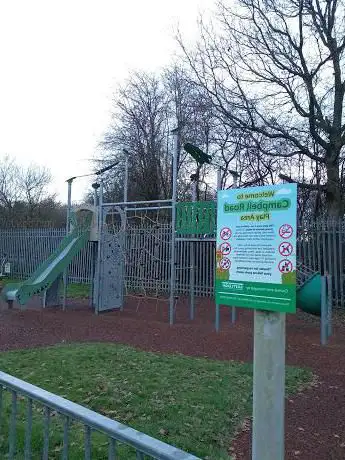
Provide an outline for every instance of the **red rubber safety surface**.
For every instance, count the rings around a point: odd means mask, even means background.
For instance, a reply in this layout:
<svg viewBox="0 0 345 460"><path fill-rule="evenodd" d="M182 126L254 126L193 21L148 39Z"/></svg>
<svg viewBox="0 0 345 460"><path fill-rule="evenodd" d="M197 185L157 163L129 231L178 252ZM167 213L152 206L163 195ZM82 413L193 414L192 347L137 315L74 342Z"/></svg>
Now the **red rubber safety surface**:
<svg viewBox="0 0 345 460"><path fill-rule="evenodd" d="M169 327L167 302L131 299L127 300L124 312L111 312L96 316L89 308L86 301L71 303L66 313L57 308L41 309L34 300L26 311L15 309L8 311L6 305L0 303L0 350L6 350L42 346L66 342L101 341L128 344L145 350L201 356L224 360L252 361L252 347L253 311L239 309L236 325L230 325L230 311L225 306L221 310L221 332L214 332L214 305L210 299L197 299L195 321L188 320L187 301L179 300L176 307L176 325ZM286 459L321 460L345 459L345 322L338 321L334 326L334 335L326 347L320 345L319 319L299 313L287 317L287 364L310 367L318 377L315 385L286 401ZM243 424L242 430L229 448L236 459L250 459L250 421Z"/></svg>

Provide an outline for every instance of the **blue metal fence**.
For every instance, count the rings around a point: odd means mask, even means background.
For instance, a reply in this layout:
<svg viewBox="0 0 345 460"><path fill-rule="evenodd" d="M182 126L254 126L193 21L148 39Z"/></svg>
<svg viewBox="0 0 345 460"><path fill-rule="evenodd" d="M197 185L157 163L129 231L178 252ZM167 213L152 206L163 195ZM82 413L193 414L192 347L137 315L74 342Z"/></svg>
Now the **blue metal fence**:
<svg viewBox="0 0 345 460"><path fill-rule="evenodd" d="M70 432L72 428L72 422L81 423L84 427L84 440L83 455L86 460L91 459L92 451L92 432L98 432L106 436L108 445L108 460L114 460L119 458L118 453L119 444L123 444L131 447L133 455L125 459L134 458L141 460L148 458L166 460L199 460L195 456L163 442L84 407L3 372L0 372L0 427L3 428L5 421L4 399L7 391L11 396L8 434L8 453L5 458L12 460L19 457L28 460L34 460L32 446L33 424L33 405L38 403L43 410L41 415L43 423L41 460L48 460L51 456L53 446L50 446L50 425L52 417L62 417L63 427L61 434L62 449L60 457L64 460L69 460L70 442ZM23 445L23 452L19 451L17 439L18 419L18 402L26 402L25 431L25 437Z"/></svg>

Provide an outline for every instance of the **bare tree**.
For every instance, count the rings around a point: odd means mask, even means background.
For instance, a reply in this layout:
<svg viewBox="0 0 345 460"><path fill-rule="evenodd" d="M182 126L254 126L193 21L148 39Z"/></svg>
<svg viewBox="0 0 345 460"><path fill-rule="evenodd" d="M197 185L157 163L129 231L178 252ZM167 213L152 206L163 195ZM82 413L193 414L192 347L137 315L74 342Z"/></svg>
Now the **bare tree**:
<svg viewBox="0 0 345 460"><path fill-rule="evenodd" d="M131 187L129 191L129 198L139 198L147 200L164 198L169 194L171 162L167 156L166 139L168 129L165 94L158 78L153 75L137 72L128 79L127 83L119 88L114 100L113 123L105 137L102 146L105 150L105 159L109 159L109 155L123 160L123 148L129 152L130 174ZM122 162L121 171L123 170L123 161Z"/></svg>
<svg viewBox="0 0 345 460"><path fill-rule="evenodd" d="M214 107L213 103L205 89L195 83L186 69L175 64L164 70L162 74L156 76L141 72L132 75L125 85L121 86L116 94L114 101L113 122L101 145L104 150L103 158L96 160L97 168L103 163L119 161L116 172L111 172L106 181L107 198L113 200L122 199L125 157L123 147L129 152L130 178L129 199L153 199L170 197L171 183L172 146L170 130L178 125L178 141L180 145L180 155L178 159L178 195L180 199L191 199L191 179L198 169L197 199L214 199L216 187L216 168L222 169L222 186L227 187L232 184L230 170L236 169L241 172L240 185L249 185L271 183L278 179L278 168L285 160L261 154L268 142L263 136L254 138L246 134ZM183 146L187 141L196 145L212 157L212 164L198 168L194 159L184 151ZM259 142L261 151L257 147Z"/></svg>
<svg viewBox="0 0 345 460"><path fill-rule="evenodd" d="M0 205L5 211L10 212L13 207L15 202L18 201L21 195L21 191L18 182L19 172L19 168L13 159L6 155L2 161L0 161Z"/></svg>
<svg viewBox="0 0 345 460"><path fill-rule="evenodd" d="M205 151L209 152L210 146L213 114L211 107L199 88L192 80L186 69L176 64L175 64L165 70L162 77L167 96L168 104L168 109L170 124L178 126L178 139L179 147L178 170L179 175L178 182L181 198L186 198L190 196L191 188L191 177L195 172L197 166L194 160L184 151L183 146L186 142L192 142ZM207 173L207 167L202 167L200 172L204 179L206 179ZM198 181L197 186L197 199L200 194L200 184ZM207 182L204 182L207 188Z"/></svg>
<svg viewBox="0 0 345 460"><path fill-rule="evenodd" d="M51 182L52 178L50 171L46 168L31 164L28 168L19 168L18 183L24 200L27 204L29 213L32 216L37 206L48 198L53 199L54 197L49 195L47 188Z"/></svg>
<svg viewBox="0 0 345 460"><path fill-rule="evenodd" d="M210 187L210 182L215 182L215 168L220 168L222 175L221 181L223 189L232 185L230 170L236 170L240 172L239 185L243 186L250 185L262 185L275 182L278 178L278 168L283 161L263 154L258 150L255 140L263 145L266 139L253 139L236 127L232 121L219 111L215 110L213 102L205 88L197 84L186 68L176 65L167 69L164 75L164 81L171 99L172 113L178 121L181 146L187 141L195 144L212 156L212 166L205 165L201 170L202 179L199 184L201 190L197 189L197 197L203 192L204 197L214 197L214 188ZM182 151L179 170L180 176L179 184L181 189L190 187L189 175L195 170L195 162ZM189 197L184 192L180 196Z"/></svg>
<svg viewBox="0 0 345 460"><path fill-rule="evenodd" d="M209 115L200 98L199 89L191 82L183 69L175 65L163 71L162 75L153 75L142 72L137 72L130 77L126 84L120 87L114 100L113 122L101 145L105 151L102 161L109 161L115 157L120 161L118 169L117 180L114 181L114 175L110 173L108 183L108 193L120 194L123 181L124 158L123 147L129 152L130 174L130 199L137 198L148 199L166 198L171 196L172 154L172 138L170 133L172 128L179 127L179 140L181 148L186 141L192 140L208 150L209 125L208 121ZM180 156L178 160L178 172L179 196L183 197L190 186L190 175L195 168L193 160L180 148Z"/></svg>
<svg viewBox="0 0 345 460"><path fill-rule="evenodd" d="M200 24L201 40L194 52L188 51L179 39L197 83L206 91L215 109L251 139L253 145L264 155L282 158L286 160L299 158L307 161L319 171L325 183L317 183L316 177L310 174L311 181L301 182L304 188L324 191L329 215L344 214L344 146L345 142L344 99L345 86L344 73L345 23L345 0L238 0L236 4L219 3L217 15L213 24ZM296 179L294 171L288 180ZM260 142L263 138L271 142Z"/></svg>
<svg viewBox="0 0 345 460"><path fill-rule="evenodd" d="M25 168L18 165L15 160L6 155L0 163L0 213L3 217L13 219L18 218L22 219L24 216L29 220L37 217L34 212L46 201L55 202L55 197L49 193L48 187L51 181L51 174L47 168L42 167L32 164Z"/></svg>

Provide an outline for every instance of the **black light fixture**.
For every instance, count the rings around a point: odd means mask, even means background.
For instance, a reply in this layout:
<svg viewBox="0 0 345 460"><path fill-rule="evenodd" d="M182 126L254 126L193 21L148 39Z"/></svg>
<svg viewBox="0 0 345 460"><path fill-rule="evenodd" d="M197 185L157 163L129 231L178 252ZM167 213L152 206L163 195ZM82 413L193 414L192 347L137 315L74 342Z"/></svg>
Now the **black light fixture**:
<svg viewBox="0 0 345 460"><path fill-rule="evenodd" d="M198 147L190 143L185 143L184 146L184 150L194 158L198 164L199 165L201 166L206 163L207 164L211 164L212 157L204 152Z"/></svg>
<svg viewBox="0 0 345 460"><path fill-rule="evenodd" d="M97 171L93 173L86 174L72 177L66 180L66 182L71 183L72 183L74 179L79 178L88 177L96 175L98 176L109 170L113 168L119 164L119 161L118 161L114 163Z"/></svg>

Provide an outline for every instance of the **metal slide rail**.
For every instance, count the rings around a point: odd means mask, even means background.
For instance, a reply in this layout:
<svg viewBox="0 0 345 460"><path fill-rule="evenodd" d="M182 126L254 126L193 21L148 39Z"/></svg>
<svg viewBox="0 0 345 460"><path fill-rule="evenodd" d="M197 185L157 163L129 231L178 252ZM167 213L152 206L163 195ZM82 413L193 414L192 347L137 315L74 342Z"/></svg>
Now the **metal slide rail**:
<svg viewBox="0 0 345 460"><path fill-rule="evenodd" d="M69 435L71 428L71 421L78 422L84 425L84 460L91 459L92 445L91 435L93 431L100 432L108 438L108 460L116 460L118 451L118 442L133 447L133 457L137 460L143 460L148 457L153 459L172 460L199 460L193 455L185 452L111 419L100 414L10 375L0 371L0 416L1 426L3 426L4 402L5 392L9 392L11 396L11 405L9 425L8 448L8 460L14 460L17 454L16 431L18 408L18 400L25 398L27 403L24 449L24 460L32 459L31 439L32 433L33 403L38 403L43 406L43 433L42 460L49 460L49 442L50 416L58 414L63 418L63 429L62 438L63 444L62 459L67 460L69 456Z"/></svg>

